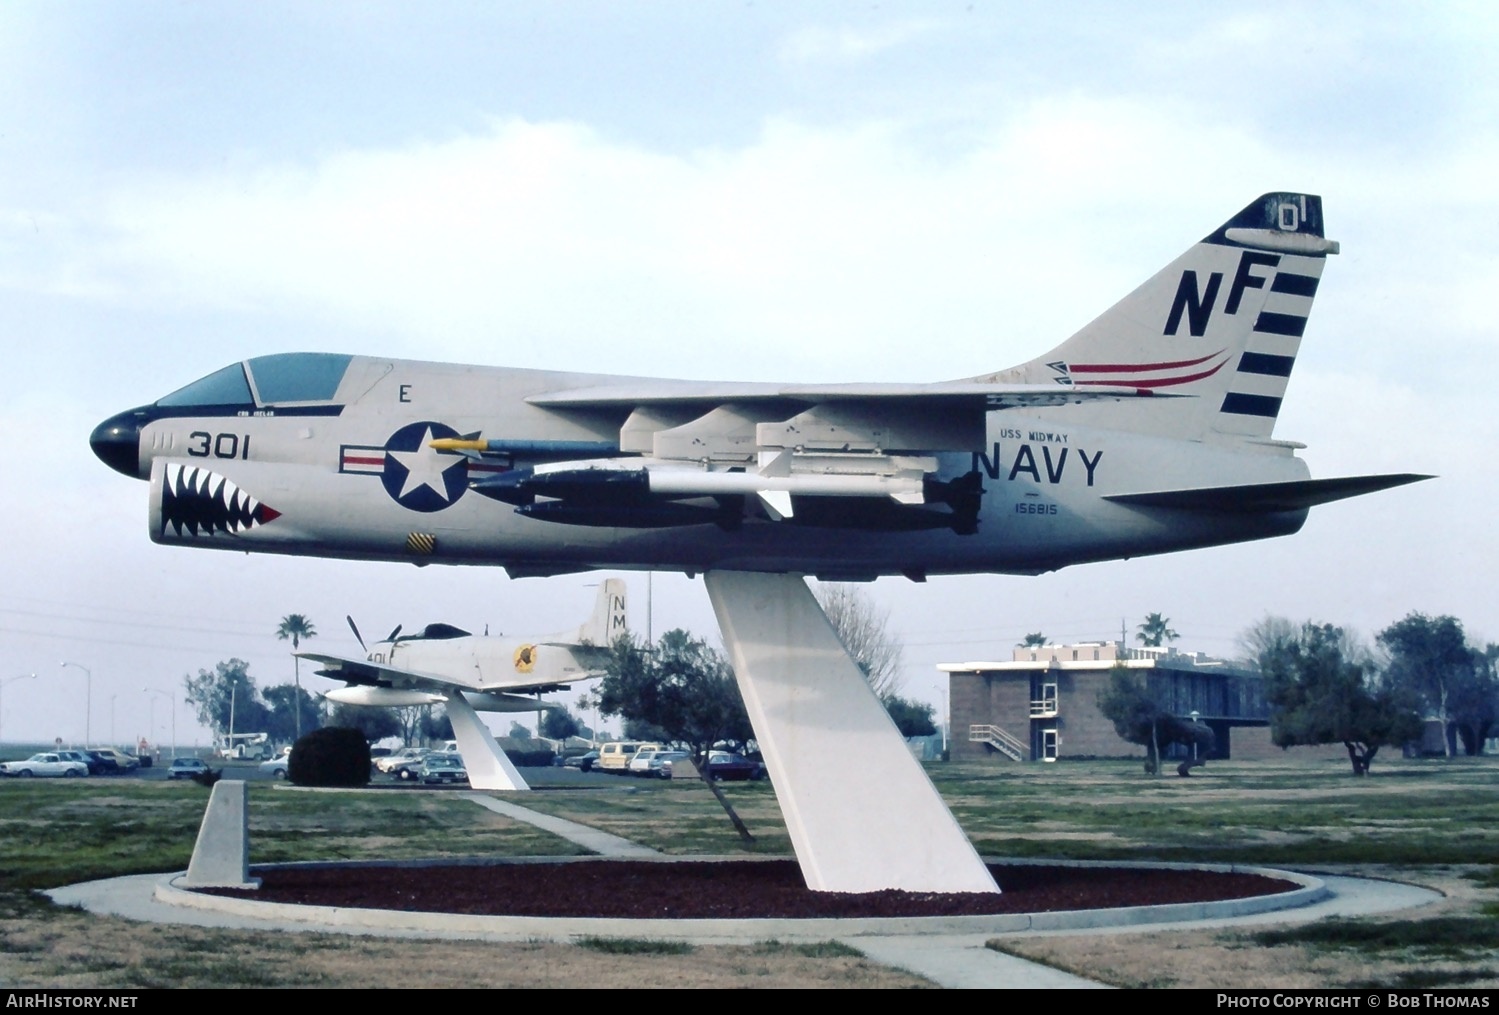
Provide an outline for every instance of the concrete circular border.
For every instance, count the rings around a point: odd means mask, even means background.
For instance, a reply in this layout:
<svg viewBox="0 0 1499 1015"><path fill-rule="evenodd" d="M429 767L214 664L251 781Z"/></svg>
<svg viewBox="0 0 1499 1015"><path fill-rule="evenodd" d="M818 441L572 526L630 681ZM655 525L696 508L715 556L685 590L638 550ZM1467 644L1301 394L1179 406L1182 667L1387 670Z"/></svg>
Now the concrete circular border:
<svg viewBox="0 0 1499 1015"><path fill-rule="evenodd" d="M1255 874L1289 882L1295 887L1276 894L1242 899L1109 909L957 917L753 919L696 919L492 916L300 905L205 894L177 887L181 873L163 876L155 886L154 898L163 904L260 920L295 923L309 930L323 929L347 932L403 933L459 938L569 941L581 937L648 937L653 939L733 942L768 939L797 940L922 934L984 934L1093 929L1225 919L1310 906L1331 896L1325 881L1315 876L1256 866L1141 862L1018 860L986 859L991 863L1135 869L1186 870ZM256 865L255 869L448 866L461 861L370 861ZM538 857L474 861L482 864L598 862L599 857ZM679 860L744 860L740 857L672 857L652 862L670 863Z"/></svg>

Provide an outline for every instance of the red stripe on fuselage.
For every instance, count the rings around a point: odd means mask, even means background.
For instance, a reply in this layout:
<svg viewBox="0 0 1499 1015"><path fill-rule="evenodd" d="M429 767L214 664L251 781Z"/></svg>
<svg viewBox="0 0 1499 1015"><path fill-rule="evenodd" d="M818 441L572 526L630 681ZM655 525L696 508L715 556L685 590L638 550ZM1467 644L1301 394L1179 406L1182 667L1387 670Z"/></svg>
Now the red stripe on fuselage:
<svg viewBox="0 0 1499 1015"><path fill-rule="evenodd" d="M1216 374L1227 361L1226 359L1208 370L1193 374L1176 377L1143 379L1135 378L1114 380L1104 379L1091 379L1086 383L1102 385L1116 384L1120 386L1148 389L1173 386L1190 383Z"/></svg>
<svg viewBox="0 0 1499 1015"><path fill-rule="evenodd" d="M1221 354L1222 350L1197 359L1171 362L1138 364L1068 364L1068 373L1137 373L1191 367L1205 362Z"/></svg>

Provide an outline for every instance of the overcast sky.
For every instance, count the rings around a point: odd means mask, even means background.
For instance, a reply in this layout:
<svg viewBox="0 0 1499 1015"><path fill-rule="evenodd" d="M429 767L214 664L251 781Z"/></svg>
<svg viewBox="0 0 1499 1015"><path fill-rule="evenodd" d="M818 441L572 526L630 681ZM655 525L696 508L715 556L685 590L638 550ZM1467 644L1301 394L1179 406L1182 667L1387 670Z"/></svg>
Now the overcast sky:
<svg viewBox="0 0 1499 1015"><path fill-rule="evenodd" d="M712 379L823 381L950 379L1013 365L1055 345L1261 192L1283 189L1323 194L1328 235L1344 246L1327 268L1275 436L1305 442L1313 476L1425 471L1439 480L1315 510L1300 535L1265 543L1073 569L1038 578L979 576L870 586L905 645L906 692L940 705L937 662L1002 657L1031 630L1060 640L1114 638L1154 610L1167 614L1184 648L1231 656L1238 632L1267 613L1345 624L1370 634L1412 610L1458 615L1475 638L1499 640L1496 606L1494 316L1499 260L1496 16L1487 4L1263 3L1257 5L669 3L9 3L0 6L0 333L3 349L0 632L0 740L83 740L89 683L94 741L166 740L182 675L237 655L263 687L291 679L288 647L273 636L282 615L308 614L326 651L357 649L342 619L351 612L367 634L440 620L494 633L538 634L578 623L600 575L509 581L501 571L241 556L150 544L145 528L147 489L96 462L86 440L97 422L249 355L301 350ZM652 626L717 635L701 582L656 577ZM631 575L632 624L645 627L646 579ZM178 739L205 738L179 700Z"/></svg>

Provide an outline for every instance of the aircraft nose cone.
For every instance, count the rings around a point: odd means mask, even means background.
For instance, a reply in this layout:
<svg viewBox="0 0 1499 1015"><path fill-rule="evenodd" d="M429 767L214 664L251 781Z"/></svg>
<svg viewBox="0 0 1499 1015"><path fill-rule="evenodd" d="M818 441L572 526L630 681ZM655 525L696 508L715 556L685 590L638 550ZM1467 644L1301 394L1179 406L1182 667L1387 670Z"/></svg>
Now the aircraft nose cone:
<svg viewBox="0 0 1499 1015"><path fill-rule="evenodd" d="M95 428L90 437L90 445L96 456L104 463L122 474L139 479L139 455L140 423L136 409L109 418Z"/></svg>

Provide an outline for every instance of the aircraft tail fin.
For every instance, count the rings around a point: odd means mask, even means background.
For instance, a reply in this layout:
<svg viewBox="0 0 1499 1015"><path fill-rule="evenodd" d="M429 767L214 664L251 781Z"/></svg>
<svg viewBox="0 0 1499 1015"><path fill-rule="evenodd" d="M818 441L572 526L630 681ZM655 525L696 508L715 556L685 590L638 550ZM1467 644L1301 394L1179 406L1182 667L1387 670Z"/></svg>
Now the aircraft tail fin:
<svg viewBox="0 0 1499 1015"><path fill-rule="evenodd" d="M604 648L610 647L619 636L627 633L626 612L626 584L622 579L611 578L604 581L599 589L593 612L587 621L578 629L574 642Z"/></svg>
<svg viewBox="0 0 1499 1015"><path fill-rule="evenodd" d="M1231 438L1266 439L1271 436L1327 255L1339 252L1337 243L1324 238L1321 198L1311 195L1278 192L1262 195L1060 346L1024 365L975 379L991 383L1051 383L1074 386L1106 385L1188 396L1069 408L1069 418L1078 418L1080 409L1100 414L1098 422L1114 428L1188 439L1202 439L1216 433Z"/></svg>

